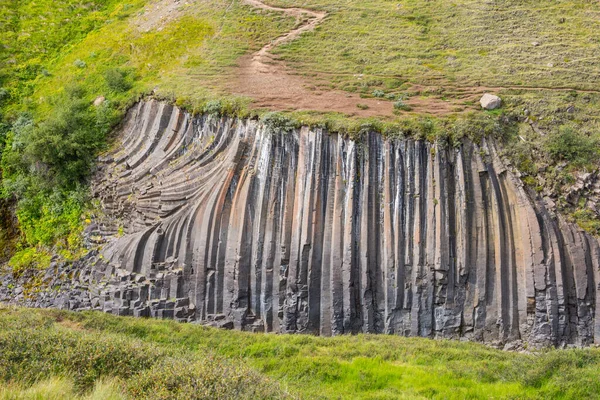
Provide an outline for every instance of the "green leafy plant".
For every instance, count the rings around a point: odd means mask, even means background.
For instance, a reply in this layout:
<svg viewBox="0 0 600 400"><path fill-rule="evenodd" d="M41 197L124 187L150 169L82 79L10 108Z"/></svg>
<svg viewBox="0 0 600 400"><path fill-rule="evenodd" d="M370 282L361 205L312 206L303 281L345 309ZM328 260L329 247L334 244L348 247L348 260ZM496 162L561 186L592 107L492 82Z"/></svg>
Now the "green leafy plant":
<svg viewBox="0 0 600 400"><path fill-rule="evenodd" d="M412 108L402 100L396 100L398 101L394 102L394 109L397 110L408 111L412 110Z"/></svg>
<svg viewBox="0 0 600 400"><path fill-rule="evenodd" d="M556 159L570 162L577 166L581 166L598 161L600 155L600 151L598 147L598 140L587 135L577 132L575 128L568 126L562 126L558 132L549 135L544 144L546 149L551 157Z"/></svg>
<svg viewBox="0 0 600 400"><path fill-rule="evenodd" d="M125 92L131 89L133 85L131 83L128 78L128 73L118 68L112 68L105 71L104 75L107 85L112 91L119 92Z"/></svg>
<svg viewBox="0 0 600 400"><path fill-rule="evenodd" d="M261 121L265 126L268 132L272 134L282 134L291 133L295 129L299 127L298 121L283 114L278 112L268 112L262 116Z"/></svg>

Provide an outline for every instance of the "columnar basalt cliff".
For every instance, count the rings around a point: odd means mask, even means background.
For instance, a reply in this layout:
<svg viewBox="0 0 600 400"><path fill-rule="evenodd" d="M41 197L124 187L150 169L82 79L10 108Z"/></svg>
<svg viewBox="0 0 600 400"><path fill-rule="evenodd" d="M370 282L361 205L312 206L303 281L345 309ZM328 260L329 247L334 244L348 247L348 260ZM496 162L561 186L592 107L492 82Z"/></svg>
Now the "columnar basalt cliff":
<svg viewBox="0 0 600 400"><path fill-rule="evenodd" d="M132 109L122 127L116 152L103 158L93 187L104 211L91 227L91 239L103 247L95 263L88 262L73 273L89 290L65 297L62 306L77 309L99 309L124 315L149 316L196 321L254 331L301 332L327 335L365 332L430 337L463 338L491 343L506 343L521 340L535 345L590 344L600 340L600 320L595 287L599 281L600 247L597 240L561 218L552 216L502 163L492 142L477 145L466 140L457 148L410 140L387 140L376 134L367 134L360 143L315 129L280 132L253 120L239 120L209 116L192 117L174 106L149 100Z"/></svg>

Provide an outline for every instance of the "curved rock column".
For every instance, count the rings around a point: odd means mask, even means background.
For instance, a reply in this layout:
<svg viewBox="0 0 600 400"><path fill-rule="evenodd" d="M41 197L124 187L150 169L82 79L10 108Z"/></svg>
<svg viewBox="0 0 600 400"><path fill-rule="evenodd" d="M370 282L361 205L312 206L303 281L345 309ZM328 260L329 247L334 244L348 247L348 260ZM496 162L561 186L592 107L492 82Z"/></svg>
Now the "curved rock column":
<svg viewBox="0 0 600 400"><path fill-rule="evenodd" d="M521 340L537 345L590 344L600 340L596 287L599 280L600 247L597 240L559 217L555 220L503 165L493 143L474 144L466 140L456 149L414 140L387 140L374 133L357 142L308 127L286 134L274 134L258 122L206 116L193 117L168 104L148 100L132 109L121 129L118 150L104 158L93 188L104 208L105 217L96 221L98 241L103 243L103 260L94 267L96 282L122 275L121 284L103 287L97 308L112 312L199 321L249 330L331 335L362 332L431 337L462 338L499 344Z"/></svg>

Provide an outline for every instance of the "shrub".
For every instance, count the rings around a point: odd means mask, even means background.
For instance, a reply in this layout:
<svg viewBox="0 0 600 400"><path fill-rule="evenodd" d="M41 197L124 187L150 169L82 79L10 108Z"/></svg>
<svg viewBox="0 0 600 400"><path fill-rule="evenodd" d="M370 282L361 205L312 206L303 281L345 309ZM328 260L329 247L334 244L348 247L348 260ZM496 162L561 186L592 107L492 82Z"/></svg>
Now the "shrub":
<svg viewBox="0 0 600 400"><path fill-rule="evenodd" d="M82 229L80 217L83 211L83 206L86 196L83 190L76 190L65 193L57 190L49 194L40 192L36 195L29 195L20 201L17 213L21 230L27 243L34 246L40 245L49 246L60 243L62 248L69 248L77 244L77 238Z"/></svg>
<svg viewBox="0 0 600 400"><path fill-rule="evenodd" d="M106 144L106 135L120 116L120 111L107 101L98 107L92 107L83 90L78 87L69 87L64 94L52 99L55 111L43 122L36 125L30 114L23 113L14 122L6 136L6 144L2 153L2 172L3 178L2 197L18 200L16 212L22 236L21 246L25 247L11 261L13 268L19 270L46 264L48 260L37 257L40 245L45 253L51 247L65 258L70 258L77 254L81 243L79 235L82 228L80 217L86 197L80 188L85 184L98 151Z"/></svg>
<svg viewBox="0 0 600 400"><path fill-rule="evenodd" d="M130 380L127 391L134 398L146 398L150 394L153 399L162 400L179 399L183 400L196 399L279 399L284 397L277 385L266 380L257 373L240 364L229 362L225 359L210 356L195 362L183 359L166 358L152 367L141 372L134 380Z"/></svg>
<svg viewBox="0 0 600 400"><path fill-rule="evenodd" d="M82 393L92 391L92 398L113 398L121 393L128 394L127 398L154 399L275 399L288 398L287 394L274 382L236 360L231 360L206 354L201 355L183 351L175 346L165 346L158 343L134 339L125 334L118 334L81 328L79 316L72 318L60 311L50 311L43 314L26 310L0 309L0 399L11 394L39 394L39 398L50 398L59 393L66 397L70 393ZM92 318L104 319L106 317L96 314ZM127 320L118 320L120 326ZM103 394L112 397L99 397ZM19 382L12 385L7 382Z"/></svg>
<svg viewBox="0 0 600 400"><path fill-rule="evenodd" d="M385 92L381 90L374 90L372 94L374 97L381 98L385 97Z"/></svg>
<svg viewBox="0 0 600 400"><path fill-rule="evenodd" d="M268 132L272 134L281 134L290 133L299 127L298 122L287 116L281 113L277 112L268 112L262 116L261 121L265 126Z"/></svg>
<svg viewBox="0 0 600 400"><path fill-rule="evenodd" d="M559 131L548 136L544 144L545 148L550 156L555 160L571 162L575 166L582 166L597 161L599 157L598 145L598 141L584 134L579 133L570 127L562 126Z"/></svg>
<svg viewBox="0 0 600 400"><path fill-rule="evenodd" d="M50 254L34 247L30 247L16 252L10 260L9 265L11 268L14 275L19 276L25 271L34 268L45 268L50 264L51 258Z"/></svg>
<svg viewBox="0 0 600 400"><path fill-rule="evenodd" d="M117 92L126 92L132 88L132 84L129 82L127 73L117 68L113 68L108 70L104 74L104 78L110 90Z"/></svg>
<svg viewBox="0 0 600 400"><path fill-rule="evenodd" d="M77 61L74 61L73 65L79 68L84 68L88 65L85 62L79 59L75 60Z"/></svg>
<svg viewBox="0 0 600 400"><path fill-rule="evenodd" d="M221 113L222 109L222 105L221 101L215 100L211 100L206 103L203 108L203 112L207 114L215 115L219 115Z"/></svg>
<svg viewBox="0 0 600 400"><path fill-rule="evenodd" d="M13 129L13 136L10 148L17 157L3 157L3 166L11 170L17 170L26 175L32 173L42 177L48 187L73 187L88 175L96 154L104 145L106 132L109 128L110 122L99 119L79 88L72 88L63 96L56 99L55 113L38 125L34 125L32 120L25 117Z"/></svg>
<svg viewBox="0 0 600 400"><path fill-rule="evenodd" d="M394 104L394 109L397 110L408 111L412 110L412 108L402 100L397 100Z"/></svg>

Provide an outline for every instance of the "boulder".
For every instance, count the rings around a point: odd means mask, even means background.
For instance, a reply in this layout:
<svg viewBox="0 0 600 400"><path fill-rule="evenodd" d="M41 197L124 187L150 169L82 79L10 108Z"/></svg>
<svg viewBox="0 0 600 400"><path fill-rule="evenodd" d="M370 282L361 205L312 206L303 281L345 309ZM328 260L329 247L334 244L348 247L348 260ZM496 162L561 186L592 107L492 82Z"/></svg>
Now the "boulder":
<svg viewBox="0 0 600 400"><path fill-rule="evenodd" d="M97 107L103 104L105 100L105 97L103 96L99 96L94 100L93 105Z"/></svg>
<svg viewBox="0 0 600 400"><path fill-rule="evenodd" d="M493 110L498 108L501 106L502 102L501 98L495 95L493 95L488 93L484 94L480 100L481 107L487 110Z"/></svg>

